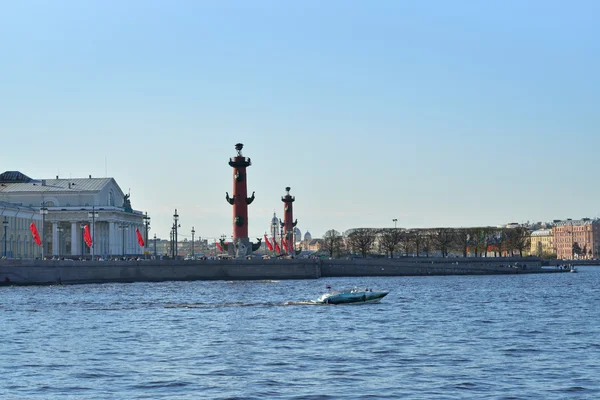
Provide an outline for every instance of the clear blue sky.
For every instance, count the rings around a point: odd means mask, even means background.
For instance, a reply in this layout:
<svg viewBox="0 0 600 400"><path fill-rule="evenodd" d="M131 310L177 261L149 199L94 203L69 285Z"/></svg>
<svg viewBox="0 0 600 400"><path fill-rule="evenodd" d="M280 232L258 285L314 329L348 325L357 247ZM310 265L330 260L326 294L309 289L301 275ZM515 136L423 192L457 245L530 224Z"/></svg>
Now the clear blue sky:
<svg viewBox="0 0 600 400"><path fill-rule="evenodd" d="M182 237L194 226L198 237L231 235L231 208L223 197L232 190L231 168L226 164L237 142L245 143L244 155L253 158L248 173L249 192L256 191L256 199L249 209L250 237L263 236L274 210L281 216L284 188L291 185L299 228L319 237L328 229L393 226L394 217L402 227L468 226L597 216L600 211L598 180L600 136L600 2L596 1L274 1L0 1L0 170L19 170L33 178L112 176L131 197L133 207L152 215L152 234L167 238L175 207L180 212Z"/></svg>

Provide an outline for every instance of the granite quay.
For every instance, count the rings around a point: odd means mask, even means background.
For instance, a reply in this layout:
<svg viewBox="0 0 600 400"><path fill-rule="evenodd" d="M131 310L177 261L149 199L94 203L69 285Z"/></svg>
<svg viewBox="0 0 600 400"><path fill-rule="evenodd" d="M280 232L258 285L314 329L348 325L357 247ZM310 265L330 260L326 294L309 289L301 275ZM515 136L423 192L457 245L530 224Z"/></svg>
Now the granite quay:
<svg viewBox="0 0 600 400"><path fill-rule="evenodd" d="M280 259L222 260L188 260L87 261L53 260L0 260L0 284L13 285L83 284L89 283L218 280L315 279L330 277L390 276L463 275L549 273L565 271L555 267L547 267L548 263L534 257L520 258L422 258L416 259L411 257L391 259L356 259L350 260L328 259Z"/></svg>

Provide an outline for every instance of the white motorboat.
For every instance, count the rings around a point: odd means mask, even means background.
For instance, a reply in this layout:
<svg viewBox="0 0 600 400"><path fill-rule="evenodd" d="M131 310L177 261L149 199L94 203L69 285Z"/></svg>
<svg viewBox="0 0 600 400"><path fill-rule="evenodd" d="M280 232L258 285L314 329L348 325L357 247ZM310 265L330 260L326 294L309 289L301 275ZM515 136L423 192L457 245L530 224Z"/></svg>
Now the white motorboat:
<svg viewBox="0 0 600 400"><path fill-rule="evenodd" d="M390 292L389 291L381 290L366 289L362 290L355 287L355 288L338 291L331 291L320 296L317 300L318 303L329 304L358 304L377 303Z"/></svg>

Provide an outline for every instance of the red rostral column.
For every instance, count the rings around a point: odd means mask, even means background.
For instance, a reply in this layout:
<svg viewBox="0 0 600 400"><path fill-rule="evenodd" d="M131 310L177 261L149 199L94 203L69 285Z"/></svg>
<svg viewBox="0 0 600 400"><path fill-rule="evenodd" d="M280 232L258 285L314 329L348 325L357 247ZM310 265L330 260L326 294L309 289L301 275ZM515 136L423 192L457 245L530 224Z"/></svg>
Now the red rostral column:
<svg viewBox="0 0 600 400"><path fill-rule="evenodd" d="M233 207L233 243L236 257L241 257L251 254L252 250L252 245L249 240L248 235L248 217L247 206L255 199L254 192L251 197L247 197L247 189L246 168L250 166L251 162L250 158L244 157L242 154L243 143L239 143L234 146L237 152L237 156L230 159L229 164L233 169L233 198L226 191L226 199Z"/></svg>
<svg viewBox="0 0 600 400"><path fill-rule="evenodd" d="M287 194L280 199L284 202L284 221L283 225L284 229L284 235L287 242L290 247L290 254L294 256L294 247L295 243L294 236L294 229L298 221L293 221L293 202L295 201L295 197L290 195L289 193L291 189L290 187L285 187Z"/></svg>

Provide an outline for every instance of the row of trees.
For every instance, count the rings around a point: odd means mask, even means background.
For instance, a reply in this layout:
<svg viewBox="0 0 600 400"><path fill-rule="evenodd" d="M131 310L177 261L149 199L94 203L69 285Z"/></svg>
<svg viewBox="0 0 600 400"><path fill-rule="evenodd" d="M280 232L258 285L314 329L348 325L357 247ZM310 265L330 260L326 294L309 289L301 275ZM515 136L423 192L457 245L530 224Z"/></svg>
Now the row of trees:
<svg viewBox="0 0 600 400"><path fill-rule="evenodd" d="M338 257L348 252L357 253L364 257L373 252L392 257L396 254L420 256L438 256L447 257L450 252L461 254L465 257L469 255L486 257L491 253L495 256L511 256L518 255L523 256L523 252L530 247L530 233L525 227L504 228L480 227L482 228L444 228L422 229L386 228L382 229L362 228L349 230L343 235L335 230L330 230L325 233L322 244L322 250L328 253L330 257Z"/></svg>

